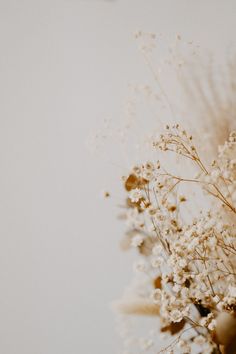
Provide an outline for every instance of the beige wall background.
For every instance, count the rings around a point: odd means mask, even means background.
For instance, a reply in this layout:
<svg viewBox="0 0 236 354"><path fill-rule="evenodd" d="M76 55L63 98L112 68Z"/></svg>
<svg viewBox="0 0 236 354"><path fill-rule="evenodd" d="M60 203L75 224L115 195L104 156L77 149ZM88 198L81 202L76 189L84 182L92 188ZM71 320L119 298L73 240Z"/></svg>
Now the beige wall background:
<svg viewBox="0 0 236 354"><path fill-rule="evenodd" d="M120 295L132 275L130 258L119 251L118 242L124 228L116 219L116 200L103 202L98 194L103 187L117 188L123 164L119 170L108 162L103 152L101 158L92 156L85 148L84 139L92 131L100 128L103 118L109 116L116 120L120 116L128 82L146 77L146 68L139 56L131 34L138 29L171 35L178 32L220 55L226 53L228 47L235 44L236 16L236 2L232 0L120 0L113 1L84 0L0 0L0 160L1 164L0 187L0 353L7 354L113 354L120 353L121 343L115 331L114 318L108 307L109 302ZM116 146L112 146L111 155L116 154Z"/></svg>

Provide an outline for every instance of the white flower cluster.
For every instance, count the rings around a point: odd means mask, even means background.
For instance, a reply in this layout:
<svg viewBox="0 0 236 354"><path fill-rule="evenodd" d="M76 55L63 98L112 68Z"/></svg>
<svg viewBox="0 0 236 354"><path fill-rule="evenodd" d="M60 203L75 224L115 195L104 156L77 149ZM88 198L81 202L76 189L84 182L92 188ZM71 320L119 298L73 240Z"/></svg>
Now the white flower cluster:
<svg viewBox="0 0 236 354"><path fill-rule="evenodd" d="M162 325L162 331L169 331L174 335L181 335L188 327L192 329L192 336L190 341L179 338L176 348L183 353L191 353L191 345L197 345L201 347L202 353L218 353L218 344L215 338L216 317L222 310L232 314L236 314L236 231L235 227L236 213L236 133L232 132L228 140L219 149L218 159L212 162L210 167L206 166L202 161L193 143L193 137L177 125L167 128L167 132L161 136L160 141L155 141L153 145L163 151L171 151L190 159L199 171L196 177L175 176L163 169L159 161L154 163L150 162L140 166L135 166L125 181L125 188L128 194L126 202L127 236L127 243L138 249L141 258L135 265L135 271L147 273L154 283L149 299L153 305L159 306L159 313ZM212 206L206 212L204 206L198 214L186 221L184 217L185 208L194 208L194 200L190 192L185 196L179 188L183 184L188 183L204 190L206 203ZM168 352L175 351L173 347Z"/></svg>

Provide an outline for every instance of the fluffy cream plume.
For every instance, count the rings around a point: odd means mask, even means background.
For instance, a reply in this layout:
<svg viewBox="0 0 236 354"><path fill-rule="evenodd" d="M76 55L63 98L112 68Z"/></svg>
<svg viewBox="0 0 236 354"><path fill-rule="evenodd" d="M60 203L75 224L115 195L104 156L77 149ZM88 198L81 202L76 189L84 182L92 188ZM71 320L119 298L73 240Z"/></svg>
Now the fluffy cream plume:
<svg viewBox="0 0 236 354"><path fill-rule="evenodd" d="M113 311L114 310L124 314L140 315L149 316L155 316L159 315L159 306L155 304L150 300L145 299L133 298L135 299L126 300L122 300L114 301L112 304Z"/></svg>
<svg viewBox="0 0 236 354"><path fill-rule="evenodd" d="M192 62L186 65L186 69L179 78L180 85L183 89L189 114L189 125L193 127L202 139L202 134L206 134L205 147L208 153L212 153L213 155L217 152L218 146L223 144L232 130L236 128L236 59L235 57L227 61L224 72L220 71L210 58L207 64L205 59L204 64L200 60L196 63Z"/></svg>

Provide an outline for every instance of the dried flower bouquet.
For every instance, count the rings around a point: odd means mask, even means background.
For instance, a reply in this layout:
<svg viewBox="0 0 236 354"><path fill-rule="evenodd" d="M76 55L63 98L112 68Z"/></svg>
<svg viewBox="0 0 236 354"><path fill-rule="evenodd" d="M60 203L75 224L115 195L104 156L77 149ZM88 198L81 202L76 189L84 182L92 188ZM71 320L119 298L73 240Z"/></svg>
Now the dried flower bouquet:
<svg viewBox="0 0 236 354"><path fill-rule="evenodd" d="M134 270L141 282L114 304L121 314L157 317L159 322L159 337L166 334L168 343L163 349L151 338L141 339L141 349L126 345L125 354L137 354L147 352L154 354L161 353L236 354L236 231L235 227L236 217L236 132L232 128L236 121L236 99L235 62L229 62L228 67L229 75L225 81L224 100L216 87L212 71L206 71L207 95L200 80L195 81L196 95L193 100L199 99L201 107L200 116L207 117L205 126L209 125L213 138L212 140L190 134L178 124L167 124L162 135L148 139L156 155L156 159L133 166L123 180L125 192L124 212L121 217L126 220L127 230L121 245L123 249L136 249L138 258L134 265ZM142 44L141 50L159 88L160 95L173 114L170 101L163 89L160 79L151 62L150 54L155 46L156 35L139 33L135 36L139 39L144 37L149 46ZM165 60L182 68L183 60L176 57L171 46L171 59ZM191 94L187 82L182 79L182 86ZM180 42L181 37L177 36L174 47ZM149 97L152 91L149 87Z"/></svg>
<svg viewBox="0 0 236 354"><path fill-rule="evenodd" d="M149 296L144 296L128 301L123 300L119 304L120 310L126 313L132 313L159 316L161 321L161 332L167 332L178 337L168 347L160 352L173 353L177 347L177 352L190 353L193 344L200 346L200 353L235 353L236 341L236 240L235 236L236 196L236 132L231 132L228 139L223 146L219 146L218 158L212 161L210 167L204 164L194 144L193 137L178 125L166 126L166 132L153 142L154 149L158 149L163 153L171 152L191 161L195 168L195 174L191 177L184 175L184 167L182 175L175 175L167 171L159 161L150 162L134 167L124 181L125 189L127 193L126 206L127 210L126 215L128 226L126 237L126 245L137 248L141 256L135 267L140 272L148 273L151 278L152 286ZM187 204L194 208L195 202L191 193L184 194L181 188L182 184L196 185L196 193L199 188L203 190L205 198L210 198L209 211L200 210L199 215L185 220L184 215ZM192 329L190 338L183 339L181 335L190 329Z"/></svg>

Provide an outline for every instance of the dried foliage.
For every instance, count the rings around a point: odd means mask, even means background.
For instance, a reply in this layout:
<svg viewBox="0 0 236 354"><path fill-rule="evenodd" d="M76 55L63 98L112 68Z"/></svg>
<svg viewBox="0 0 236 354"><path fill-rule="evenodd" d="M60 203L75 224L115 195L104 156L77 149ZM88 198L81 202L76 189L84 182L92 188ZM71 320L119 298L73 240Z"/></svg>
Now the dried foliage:
<svg viewBox="0 0 236 354"><path fill-rule="evenodd" d="M122 243L124 249L137 249L138 258L134 265L134 271L139 274L144 274L149 281L140 286L139 292L134 289L134 297L122 298L117 306L122 313L157 316L160 324L159 331L173 337L172 343L159 352L151 341L147 340L145 349L151 353L198 353L206 354L227 353L236 353L236 176L236 131L232 129L236 122L236 65L231 60L227 67L229 76L225 78L223 90L217 88L211 67L206 69L204 83L193 74L191 84L182 76L182 85L199 120L200 132L209 131L209 140L201 139L201 133L196 134L196 138L178 124L167 124L163 133L149 141L158 158L135 165L123 179L125 196L123 220L126 219L127 231ZM154 35L149 34L149 45L142 49L145 59L159 86L160 93L173 114L173 108L150 61L149 53L153 48ZM138 354L132 349L124 353ZM142 36L138 32L137 39Z"/></svg>
<svg viewBox="0 0 236 354"><path fill-rule="evenodd" d="M153 147L164 153L173 153L191 161L195 174L191 177L185 177L183 168L183 175L175 175L166 171L159 161L145 163L139 166L135 166L125 180L124 184L130 203L126 203L127 210L126 214L130 247L136 247L141 254L142 258L135 266L137 271L147 273L152 277L153 289L150 293L148 298L144 298L120 305L120 310L127 313L159 315L162 325L161 332L169 331L171 335L177 334L187 326L193 329L196 334L191 336L191 341L181 342L183 353L191 353L191 344L197 344L201 338L202 353L213 353L220 350L219 343L226 347L231 344L236 334L236 328L232 328L233 334L228 330L221 337L216 329L217 316L220 328L222 313L228 313L230 326L236 313L236 240L235 236L236 204L236 132L231 132L226 142L220 146L217 159L213 160L209 167L204 164L194 144L193 137L178 125L171 126L167 126L164 134L157 140L153 141ZM180 189L183 184L192 185L191 190L196 189L196 193L201 190L209 207L207 211L203 209L187 221L183 217L186 207L194 208L194 196L189 192L185 196ZM150 245L149 252L141 252L146 242Z"/></svg>

